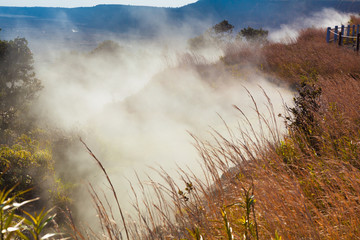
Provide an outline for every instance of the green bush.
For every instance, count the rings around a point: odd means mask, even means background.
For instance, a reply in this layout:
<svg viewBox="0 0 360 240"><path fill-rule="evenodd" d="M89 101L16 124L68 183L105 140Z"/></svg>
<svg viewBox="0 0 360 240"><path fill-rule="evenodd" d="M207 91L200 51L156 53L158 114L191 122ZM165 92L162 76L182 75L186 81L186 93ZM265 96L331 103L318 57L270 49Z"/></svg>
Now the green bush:
<svg viewBox="0 0 360 240"><path fill-rule="evenodd" d="M63 207L69 200L65 195L66 190L61 181L55 177L54 164L50 147L42 147L38 141L32 139L26 135L22 135L13 146L4 145L0 147L0 189L9 189L13 186L15 186L13 193L21 192L27 189L32 189L32 191L26 192L21 196L25 199L31 199L37 197L42 196L41 201L37 201L35 209L41 209L44 205L55 204Z"/></svg>
<svg viewBox="0 0 360 240"><path fill-rule="evenodd" d="M254 28L249 27L243 29L238 33L236 37L238 40L242 39L246 39L246 41L252 42L256 41L257 42L264 42L267 40L268 32L267 30L263 30L262 28L258 29L254 29Z"/></svg>

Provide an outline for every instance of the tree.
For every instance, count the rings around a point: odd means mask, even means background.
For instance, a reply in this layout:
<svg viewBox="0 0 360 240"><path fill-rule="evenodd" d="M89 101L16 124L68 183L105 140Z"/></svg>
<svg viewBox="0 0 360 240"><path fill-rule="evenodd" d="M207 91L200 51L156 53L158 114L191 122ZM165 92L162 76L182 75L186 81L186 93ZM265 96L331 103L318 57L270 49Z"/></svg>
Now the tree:
<svg viewBox="0 0 360 240"><path fill-rule="evenodd" d="M236 38L238 39L242 39L244 38L247 40L245 41L254 42L265 42L267 38L268 34L268 31L261 28L259 29L255 29L250 27L242 29L239 33L238 33Z"/></svg>
<svg viewBox="0 0 360 240"><path fill-rule="evenodd" d="M215 40L220 44L229 42L233 37L232 34L234 27L234 26L230 24L227 20L223 20L223 21L215 25L210 29L210 33Z"/></svg>
<svg viewBox="0 0 360 240"><path fill-rule="evenodd" d="M223 21L217 24L212 27L213 31L217 34L231 34L234 28L235 27L226 20L223 20Z"/></svg>
<svg viewBox="0 0 360 240"><path fill-rule="evenodd" d="M0 189L9 189L13 188L13 195L26 191L28 191L20 197L30 199L41 196L41 200L34 203L35 210L40 210L46 204L51 202L64 207L68 200L65 195L65 187L55 174L52 152L51 138L46 133L41 130L37 129L34 123L26 113L30 110L30 106L42 87L40 80L36 78L33 65L33 55L28 46L27 40L23 38L18 38L8 41L0 40Z"/></svg>
<svg viewBox="0 0 360 240"><path fill-rule="evenodd" d="M34 62L32 53L28 47L28 41L24 38L18 38L8 41L0 40L0 139L1 137L0 144L3 143L5 131L10 130L16 130L19 126L16 127L16 117L22 112L27 110L29 105L42 88L41 82L35 75L33 64Z"/></svg>
<svg viewBox="0 0 360 240"><path fill-rule="evenodd" d="M189 39L188 44L190 48L194 50L197 49L205 48L213 46L220 47L229 42L233 38L232 36L232 32L234 28L234 26L230 24L227 20L223 20L223 21L215 25L202 34L196 37Z"/></svg>

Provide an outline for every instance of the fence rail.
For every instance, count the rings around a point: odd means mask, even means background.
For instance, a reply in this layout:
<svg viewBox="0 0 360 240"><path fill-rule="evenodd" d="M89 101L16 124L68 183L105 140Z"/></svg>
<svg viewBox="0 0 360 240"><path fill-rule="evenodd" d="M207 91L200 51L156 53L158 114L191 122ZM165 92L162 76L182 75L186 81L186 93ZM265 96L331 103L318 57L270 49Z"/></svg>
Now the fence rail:
<svg viewBox="0 0 360 240"><path fill-rule="evenodd" d="M339 29L339 26L335 26L334 28L328 27L327 29L326 42L329 43L331 42L338 43L339 46L349 46L353 48L358 52L359 51L360 39L360 25L346 25L348 26L341 25Z"/></svg>

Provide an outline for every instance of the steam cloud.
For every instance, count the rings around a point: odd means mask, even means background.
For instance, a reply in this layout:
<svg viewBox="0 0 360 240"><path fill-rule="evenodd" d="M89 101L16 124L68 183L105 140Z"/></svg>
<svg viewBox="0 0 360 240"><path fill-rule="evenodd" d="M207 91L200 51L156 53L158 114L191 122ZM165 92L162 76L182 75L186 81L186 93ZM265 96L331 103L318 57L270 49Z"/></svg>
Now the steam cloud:
<svg viewBox="0 0 360 240"><path fill-rule="evenodd" d="M274 105L276 114L283 111L283 100L288 103L294 94L289 89L271 82L264 76L251 71L251 65L243 77L241 70L237 70L232 74L224 70L225 66L216 64L204 69L187 63L201 61L205 64L210 63L221 56L222 51L210 51L201 56L191 55L179 41L185 43L192 33L188 31L188 27L184 24L180 37L165 25L159 31L160 39L149 42L142 40L125 41L120 39L115 39L122 47L114 52L94 53L69 51L65 49L54 50L53 45L46 48L51 52L44 52L44 58L38 56L37 75L43 82L44 86L35 111L44 124L69 131L77 129L93 151L103 163L113 181L118 193L122 198L122 204L126 210L130 209L128 196L130 189L127 180L134 181L134 170L144 179L150 168L160 166L171 174L176 172L178 167L190 166L194 173L200 172L200 168L197 164L198 154L192 144L193 140L187 131L203 138L209 138L209 126L226 135L226 129L219 114L233 130L237 127L240 114L232 107L233 103L243 110L250 120L257 121L257 117L252 108L253 106L247 92L249 90L262 110L267 110L263 104L267 101L262 89L268 94ZM106 182L102 174L84 148L64 149L71 162L65 164L69 172L79 176L78 182L85 179L103 188ZM338 22L345 22L347 15L335 14L330 10L325 10L311 18L299 20L291 29L296 29L316 23L324 15L329 15ZM81 205L83 214L89 214L82 200ZM280 34L276 32L270 35L273 40ZM162 37L171 35L175 37L166 39ZM324 20L323 25L333 24ZM187 57L189 61L182 61ZM114 39L115 35L108 38Z"/></svg>
<svg viewBox="0 0 360 240"><path fill-rule="evenodd" d="M269 40L275 42L285 42L292 41L298 37L300 30L312 27L317 28L323 28L332 27L336 25L345 24L350 20L350 14L346 13L342 13L330 8L326 8L321 11L313 14L309 17L305 18L305 17L297 19L291 24L281 25L279 30L273 29L269 31Z"/></svg>
<svg viewBox="0 0 360 240"><path fill-rule="evenodd" d="M193 66L169 67L169 58L173 66L178 53L166 52L168 57L164 57L164 50L160 47L137 47L126 47L113 54L96 55L65 53L50 62L44 63L38 67L38 76L43 80L45 87L39 100L37 114L55 127L68 130L77 129L81 130L82 136L105 166L114 182L118 192L122 196L130 195L127 179L134 180L133 172L137 171L145 179L145 173L149 173L149 167L159 166L174 174L178 166L182 167L189 166L196 173L201 171L197 163L198 155L192 144L193 140L187 131L201 137L209 138L209 126L225 134L226 129L218 114L232 127L237 127L239 114L231 105L235 104L256 120L246 89L250 91L260 106L267 101L259 85L268 93L274 104L277 113L282 112L282 97L288 101L293 94L285 88L269 82L262 76L254 74L240 80L222 71L222 67L204 77ZM80 177L86 173L86 179L102 187L105 182L100 171L85 150L80 148L75 151L68 152L68 158L73 160L67 167L75 170ZM124 196L122 205L127 206L129 200Z"/></svg>

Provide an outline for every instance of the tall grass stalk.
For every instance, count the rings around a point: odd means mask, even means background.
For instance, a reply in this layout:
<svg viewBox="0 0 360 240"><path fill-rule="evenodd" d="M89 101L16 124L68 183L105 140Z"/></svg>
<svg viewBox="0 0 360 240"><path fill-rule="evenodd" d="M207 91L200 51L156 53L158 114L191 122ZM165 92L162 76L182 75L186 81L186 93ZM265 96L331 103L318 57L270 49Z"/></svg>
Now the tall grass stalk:
<svg viewBox="0 0 360 240"><path fill-rule="evenodd" d="M127 238L128 239L130 239L129 236L128 230L124 216L119 202L118 199L117 194L113 185L105 169L102 164L92 152L90 149L82 139L80 139L81 143L84 145L88 152L95 160L103 172L106 177L107 180L110 185L111 189L117 204L120 215L122 219L123 224Z"/></svg>
<svg viewBox="0 0 360 240"><path fill-rule="evenodd" d="M302 32L297 40L286 44L265 44L262 49L263 57L253 57L254 65L258 64L262 72L271 76L277 76L290 84L294 88L299 87L301 81L308 84L303 91L299 89L295 112L288 107L283 110L274 109L269 97L265 94L268 101L265 113L260 111L260 106L249 93L258 122L253 122L240 108L234 106L241 116L237 129L230 127L223 121L228 133L224 134L212 128L212 138L204 140L192 135L195 147L198 151L201 162L201 174L191 169L178 169L178 176L168 173L161 168L154 171L164 180L156 183L149 175L145 182L137 176L139 189L131 182L135 201L133 205L137 213L129 217L128 226L122 216L128 239L209 239L230 238L264 239L360 239L360 207L359 203L360 181L360 109L360 76L358 56L352 52L326 44L322 30L311 29ZM101 202L97 193L92 190L93 198L105 231L111 236L120 231L118 225L111 223L112 217L111 209ZM234 52L223 59L225 64L242 64L243 52ZM315 108L299 106L309 100L319 105ZM321 95L313 94L310 87L321 88ZM286 132L280 125L279 120L286 123ZM224 206L243 206L241 207L227 207L225 216ZM90 154L99 162L87 147ZM114 188L111 183L112 191L116 195ZM105 169L99 164L107 177Z"/></svg>

